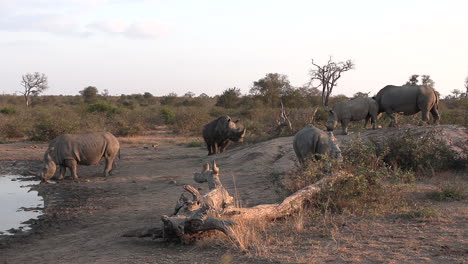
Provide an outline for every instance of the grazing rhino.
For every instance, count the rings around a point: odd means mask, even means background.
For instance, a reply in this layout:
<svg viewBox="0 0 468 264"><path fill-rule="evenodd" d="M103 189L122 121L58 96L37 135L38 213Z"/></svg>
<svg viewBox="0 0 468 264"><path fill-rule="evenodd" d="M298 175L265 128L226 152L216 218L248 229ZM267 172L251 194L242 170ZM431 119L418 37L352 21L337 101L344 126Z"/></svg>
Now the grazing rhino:
<svg viewBox="0 0 468 264"><path fill-rule="evenodd" d="M108 176L112 169L114 160L119 153L120 155L120 146L118 140L110 132L99 132L95 133L75 134L64 134L51 141L44 155L44 166L43 170L40 174L43 183L52 177L55 173L58 165L60 169L60 174L58 179L63 179L66 169L69 168L74 179L78 179L77 172L77 165L93 165L98 164L100 160L104 157L106 161L104 173L104 177Z"/></svg>
<svg viewBox="0 0 468 264"><path fill-rule="evenodd" d="M339 160L341 159L341 151L337 143L332 131L325 132L319 129L312 125L308 125L298 132L295 136L293 142L293 147L296 155L300 163L304 164L306 160L312 157L316 159L320 159L320 156L328 154L333 158Z"/></svg>
<svg viewBox="0 0 468 264"><path fill-rule="evenodd" d="M376 121L378 113L378 104L374 99L370 98L364 98L360 97L351 100L340 102L334 105L332 110L329 111L329 116L326 125L328 131L333 131L339 121L342 127L343 132L346 136L348 133L348 123L351 121L359 121L365 119L364 127L365 129L370 118L371 120L373 130L376 128Z"/></svg>
<svg viewBox="0 0 468 264"><path fill-rule="evenodd" d="M438 104L439 100L436 91L432 88L428 86L410 85L397 86L387 85L378 92L376 96L373 97L376 101L379 107L379 113L384 112L392 119L390 126L396 126L396 121L394 113L401 113L405 115L412 115L422 111L422 121L429 121L429 112L433 115L435 125L439 123L440 117L438 110Z"/></svg>
<svg viewBox="0 0 468 264"><path fill-rule="evenodd" d="M232 121L230 117L226 115L227 116L222 116L217 119L212 121L204 126L202 134L207 146L208 150L208 155L212 155L220 152L224 152L227 147L231 141L238 142L243 142L244 137L247 129L239 129L236 124L237 124L238 120Z"/></svg>

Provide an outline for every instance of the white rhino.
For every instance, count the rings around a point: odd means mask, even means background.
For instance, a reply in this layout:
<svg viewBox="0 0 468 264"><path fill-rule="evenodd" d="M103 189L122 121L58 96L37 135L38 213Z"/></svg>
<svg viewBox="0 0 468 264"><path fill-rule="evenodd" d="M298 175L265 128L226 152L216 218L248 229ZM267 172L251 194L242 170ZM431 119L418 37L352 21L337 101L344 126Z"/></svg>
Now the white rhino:
<svg viewBox="0 0 468 264"><path fill-rule="evenodd" d="M351 121L359 121L365 119L364 127L365 129L370 118L371 120L373 130L376 128L376 123L378 112L378 104L374 99L370 98L363 98L361 97L350 100L337 103L333 106L332 110L329 111L329 116L326 125L328 131L333 131L339 121L342 127L343 132L346 136L348 133L348 123Z"/></svg>
<svg viewBox="0 0 468 264"><path fill-rule="evenodd" d="M378 92L376 96L373 97L379 106L379 113L384 112L392 119L390 126L395 126L396 124L394 113L401 113L405 115L412 115L422 111L422 121L429 121L429 112L431 113L434 119L434 123L438 124L440 117L438 110L438 104L439 100L436 91L432 88L428 86L412 85L405 85L401 86L387 85Z"/></svg>
<svg viewBox="0 0 468 264"><path fill-rule="evenodd" d="M104 176L108 176L112 169L114 160L120 153L120 146L118 140L110 132L99 132L95 133L75 134L64 134L51 141L47 150L44 155L44 165L43 170L40 174L43 183L55 175L57 164L60 168L60 173L58 179L63 179L64 175L66 172L66 167L70 169L74 179L78 179L77 170L77 165L93 165L98 164L100 160L104 157L106 162L104 172Z"/></svg>
<svg viewBox="0 0 468 264"><path fill-rule="evenodd" d="M320 159L320 156L328 154L335 159L341 159L341 151L339 147L336 142L336 139L331 131L326 132L319 129L312 125L308 125L298 132L296 134L293 141L293 147L296 155L300 163L303 164L308 159L313 157L316 159Z"/></svg>
<svg viewBox="0 0 468 264"><path fill-rule="evenodd" d="M202 134L207 146L208 151L209 151L208 155L213 155L219 152L224 152L229 145L231 141L238 142L242 143L244 139L246 132L245 128L241 130L237 126L238 120L233 121L229 116L225 115L218 118L205 125L203 129Z"/></svg>

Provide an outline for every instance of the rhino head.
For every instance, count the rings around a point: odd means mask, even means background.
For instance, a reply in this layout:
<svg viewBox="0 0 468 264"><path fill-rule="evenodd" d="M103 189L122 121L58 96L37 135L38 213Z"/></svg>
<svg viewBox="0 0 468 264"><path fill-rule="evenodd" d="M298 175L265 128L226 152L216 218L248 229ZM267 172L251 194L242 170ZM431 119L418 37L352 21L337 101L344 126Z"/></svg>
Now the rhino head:
<svg viewBox="0 0 468 264"><path fill-rule="evenodd" d="M335 112L332 110L329 111L328 119L326 123L327 132L328 131L333 131L335 128L338 122L338 118L336 112Z"/></svg>
<svg viewBox="0 0 468 264"><path fill-rule="evenodd" d="M330 150L330 157L332 157L334 159L341 161L342 159L341 150L338 145L337 142L337 141L332 131L328 131L327 133L329 137L328 136L329 140L328 143Z"/></svg>
<svg viewBox="0 0 468 264"><path fill-rule="evenodd" d="M236 126L239 120L232 121L231 118L228 118L228 137L231 141L238 142L242 143L244 140L246 130L244 127L242 130Z"/></svg>
<svg viewBox="0 0 468 264"><path fill-rule="evenodd" d="M53 157L54 153L54 147L51 147L46 151L44 155L43 168L42 172L39 175L41 179L41 182L46 182L51 178L52 178L55 173L57 168L55 160Z"/></svg>

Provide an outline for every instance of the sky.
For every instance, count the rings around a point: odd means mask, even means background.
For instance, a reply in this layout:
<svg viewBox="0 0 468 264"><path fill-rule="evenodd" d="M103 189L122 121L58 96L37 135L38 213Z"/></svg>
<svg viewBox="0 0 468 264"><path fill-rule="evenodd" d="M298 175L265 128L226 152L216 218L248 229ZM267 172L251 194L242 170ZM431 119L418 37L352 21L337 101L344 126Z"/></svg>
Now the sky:
<svg viewBox="0 0 468 264"><path fill-rule="evenodd" d="M87 86L95 86L100 91L107 89L111 95L129 94L149 92L159 97L174 92L181 96L190 91L196 94L216 95L231 87L238 87L246 95L255 81L270 73L286 74L293 86L302 86L310 80L311 60L323 65L331 55L334 61L353 60L356 66L354 70L344 73L333 93L351 96L357 92L368 92L372 95L388 84L401 85L413 74L428 74L435 82L435 88L444 96L454 89L464 90L463 82L468 75L468 0L397 0L389 1L355 0L330 0L326 1L304 0L223 0L0 0L0 94L12 94L21 90L21 76L31 71L47 74L50 88L42 94L51 95L76 95Z"/></svg>

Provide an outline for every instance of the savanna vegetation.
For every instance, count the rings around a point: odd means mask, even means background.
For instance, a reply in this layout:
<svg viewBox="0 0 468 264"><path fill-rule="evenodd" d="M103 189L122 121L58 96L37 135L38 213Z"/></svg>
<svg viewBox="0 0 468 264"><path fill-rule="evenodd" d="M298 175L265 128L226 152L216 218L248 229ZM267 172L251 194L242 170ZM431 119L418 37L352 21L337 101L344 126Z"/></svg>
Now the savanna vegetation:
<svg viewBox="0 0 468 264"><path fill-rule="evenodd" d="M317 86L297 87L291 85L286 74L270 73L254 82L249 94L243 95L237 87L225 89L221 94L211 97L204 94L196 96L191 91L182 96L172 93L159 97L154 96L150 93L115 96L109 96L109 91L105 90L100 93L98 88L91 86L84 88L79 95L72 96L68 95L41 96L40 92L47 88L47 77L38 73L23 76L23 85L28 88L22 96L12 95L0 95L0 137L3 141L14 138L23 138L39 141L47 141L63 133L73 133L89 131L109 131L118 136L127 136L138 135L162 125L168 125L175 133L184 134L199 135L203 125L220 116L227 114L237 119L248 129L248 141L259 141L278 136L292 135L306 124L311 123L322 128L328 116L326 105L349 99L343 95L331 95L332 90L341 75L329 76L334 82L327 85L322 84L329 71L337 72L336 68L345 71L354 67L351 61L336 64L329 60L328 64L311 71L311 83L319 80ZM441 124L468 124L468 100L465 93L455 89L451 95L441 99L439 107L442 117ZM419 115L399 117L401 124L417 124L421 121ZM282 116L281 105L285 106L284 111L293 126L289 129L280 126ZM423 84L435 85L429 76L424 75L422 79ZM388 125L389 120L384 116L377 121L382 126ZM413 75L407 83L418 84L418 75ZM354 97L371 96L367 93L357 92ZM34 91L33 85L34 78L39 85ZM353 125L360 127L361 123Z"/></svg>

